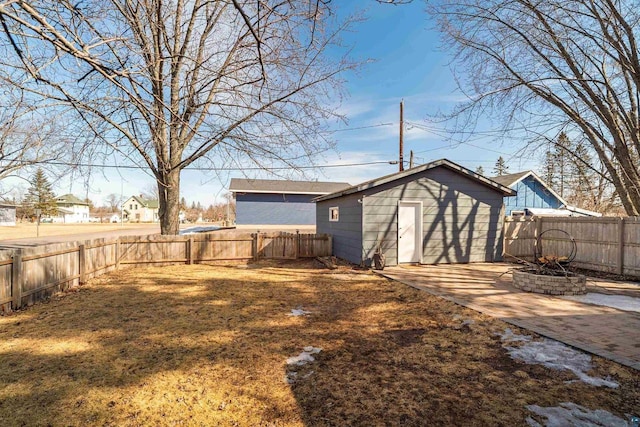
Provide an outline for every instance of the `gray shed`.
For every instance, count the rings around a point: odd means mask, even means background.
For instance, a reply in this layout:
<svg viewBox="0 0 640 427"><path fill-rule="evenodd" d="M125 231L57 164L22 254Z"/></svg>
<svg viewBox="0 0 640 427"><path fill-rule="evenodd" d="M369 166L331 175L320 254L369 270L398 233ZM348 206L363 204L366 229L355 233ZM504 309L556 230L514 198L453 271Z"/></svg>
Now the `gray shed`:
<svg viewBox="0 0 640 427"><path fill-rule="evenodd" d="M401 263L421 263L425 264L499 261L502 256L503 197L516 194L513 190L475 173L446 159L442 159L407 170L376 179L330 194L316 198L316 228L318 233L327 233L333 235L333 252L335 256L359 264L371 265L373 255L378 244L386 256L386 265L394 265Z"/></svg>

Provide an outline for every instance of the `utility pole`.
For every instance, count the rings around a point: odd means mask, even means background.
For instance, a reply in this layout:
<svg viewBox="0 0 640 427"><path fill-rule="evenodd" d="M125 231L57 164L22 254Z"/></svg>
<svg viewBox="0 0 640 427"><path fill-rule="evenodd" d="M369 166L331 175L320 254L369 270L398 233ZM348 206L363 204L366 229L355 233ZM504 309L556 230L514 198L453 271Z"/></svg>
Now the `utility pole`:
<svg viewBox="0 0 640 427"><path fill-rule="evenodd" d="M403 149L404 151L403 142L403 100L401 100L400 105L400 113L399 136L399 170L400 172L404 170L403 157Z"/></svg>
<svg viewBox="0 0 640 427"><path fill-rule="evenodd" d="M414 154L413 150L410 150L410 156L409 167L410 169L414 167Z"/></svg>

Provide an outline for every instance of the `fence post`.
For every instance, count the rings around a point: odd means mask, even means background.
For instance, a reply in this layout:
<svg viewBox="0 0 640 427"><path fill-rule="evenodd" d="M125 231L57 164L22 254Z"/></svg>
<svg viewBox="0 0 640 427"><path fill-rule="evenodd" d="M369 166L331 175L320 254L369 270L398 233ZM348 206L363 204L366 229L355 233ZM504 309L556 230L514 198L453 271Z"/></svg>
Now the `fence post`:
<svg viewBox="0 0 640 427"><path fill-rule="evenodd" d="M298 259L299 255L300 238L300 234L299 230L296 230L296 233L294 245L294 259Z"/></svg>
<svg viewBox="0 0 640 427"><path fill-rule="evenodd" d="M622 217L618 219L619 238L618 239L618 258L617 262L618 272L619 276L624 274L624 259L625 241L625 237L624 233L625 229L625 221Z"/></svg>
<svg viewBox="0 0 640 427"><path fill-rule="evenodd" d="M535 228L534 245L533 261L537 263L536 257L540 248L538 246L538 241L540 236L542 232L542 227L543 217L535 216L534 220L536 224Z"/></svg>
<svg viewBox="0 0 640 427"><path fill-rule="evenodd" d="M256 233L251 233L252 241L252 256L253 260L257 260L257 237Z"/></svg>
<svg viewBox="0 0 640 427"><path fill-rule="evenodd" d="M118 270L120 269L120 263L121 247L120 238L118 237L115 242L115 269Z"/></svg>
<svg viewBox="0 0 640 427"><path fill-rule="evenodd" d="M79 248L78 254L79 252L79 284L83 284L86 283L86 246L85 244L81 244L77 247Z"/></svg>
<svg viewBox="0 0 640 427"><path fill-rule="evenodd" d="M188 264L193 264L193 254L194 240L193 236L190 236L187 241L187 254Z"/></svg>
<svg viewBox="0 0 640 427"><path fill-rule="evenodd" d="M258 260L259 260L260 256L261 238L262 239L259 229L256 234L256 244L255 259Z"/></svg>
<svg viewBox="0 0 640 427"><path fill-rule="evenodd" d="M12 305L14 310L21 308L22 296L22 249L18 249L14 251L12 267Z"/></svg>

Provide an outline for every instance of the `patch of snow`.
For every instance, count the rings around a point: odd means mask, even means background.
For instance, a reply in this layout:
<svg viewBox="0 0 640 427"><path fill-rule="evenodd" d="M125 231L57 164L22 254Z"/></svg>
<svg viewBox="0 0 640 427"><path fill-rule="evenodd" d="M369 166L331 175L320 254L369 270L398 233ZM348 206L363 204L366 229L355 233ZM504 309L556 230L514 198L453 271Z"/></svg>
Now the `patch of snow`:
<svg viewBox="0 0 640 427"><path fill-rule="evenodd" d="M531 341L532 337L533 336L515 334L512 330L511 328L506 328L504 333L502 334L497 334L501 336L501 340L504 342L520 342L518 341L526 342Z"/></svg>
<svg viewBox="0 0 640 427"><path fill-rule="evenodd" d="M200 233L211 231L215 231L221 228L218 226L194 226L196 227L191 227L181 230L180 230L179 234L182 235L186 235Z"/></svg>
<svg viewBox="0 0 640 427"><path fill-rule="evenodd" d="M529 405L525 407L536 415L546 418L544 425L546 427L581 426L590 427L626 427L629 425L626 420L618 417L604 410L590 410L574 403L566 402L557 407L541 407L537 405ZM542 425L529 416L526 421L529 426L534 427L542 427Z"/></svg>
<svg viewBox="0 0 640 427"><path fill-rule="evenodd" d="M292 317L304 316L310 314L311 314L311 312L303 310L304 309L292 309L290 313L287 313L287 316L294 316Z"/></svg>
<svg viewBox="0 0 640 427"><path fill-rule="evenodd" d="M574 301L609 307L621 310L628 311L640 312L640 298L630 297L632 296L616 295L610 295L598 293L588 293L584 295L568 296L561 297L562 298Z"/></svg>
<svg viewBox="0 0 640 427"><path fill-rule="evenodd" d="M568 370L572 372L582 381L586 383L597 387L602 386L613 388L618 388L619 384L609 379L598 378L589 376L586 372L591 371L591 356L583 352L574 349L560 342L545 338L541 341L532 341L530 336L524 336L513 334L509 327L502 336L502 341L506 343L517 342L525 342L520 346L504 346L512 358L523 361L528 364L540 364L546 367L557 370Z"/></svg>
<svg viewBox="0 0 640 427"><path fill-rule="evenodd" d="M467 319L462 322L462 326L468 326L474 324L474 320L470 319Z"/></svg>
<svg viewBox="0 0 640 427"><path fill-rule="evenodd" d="M303 350L299 355L288 358L286 363L289 365L293 365L300 366L310 362L316 361L313 355L318 353L323 349L310 346L306 346Z"/></svg>

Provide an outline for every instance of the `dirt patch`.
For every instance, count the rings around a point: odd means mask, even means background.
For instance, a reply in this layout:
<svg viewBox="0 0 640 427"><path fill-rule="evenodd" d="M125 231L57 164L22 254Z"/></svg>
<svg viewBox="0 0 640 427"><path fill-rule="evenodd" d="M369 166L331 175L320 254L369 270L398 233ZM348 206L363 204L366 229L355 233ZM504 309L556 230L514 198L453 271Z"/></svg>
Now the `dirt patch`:
<svg viewBox="0 0 640 427"><path fill-rule="evenodd" d="M594 356L591 376L610 377L620 384L618 389L600 388L575 381L573 374L511 360L498 336L508 327L503 322L364 271L320 269L313 261L288 263L272 261L247 267L193 265L120 271L94 280L75 292L0 319L0 409L2 425L258 425L271 426L406 425L523 425L531 413L525 406L553 407L569 401L590 409L603 409L620 417L640 411L640 376L638 372ZM302 365L290 365L286 362L311 347L313 359ZM303 316L288 316L294 308L310 313Z"/></svg>
<svg viewBox="0 0 640 427"><path fill-rule="evenodd" d="M397 330L389 330L384 332L389 334L395 343L400 346L406 346L414 344L420 342L421 338L427 330L421 329L401 329Z"/></svg>

